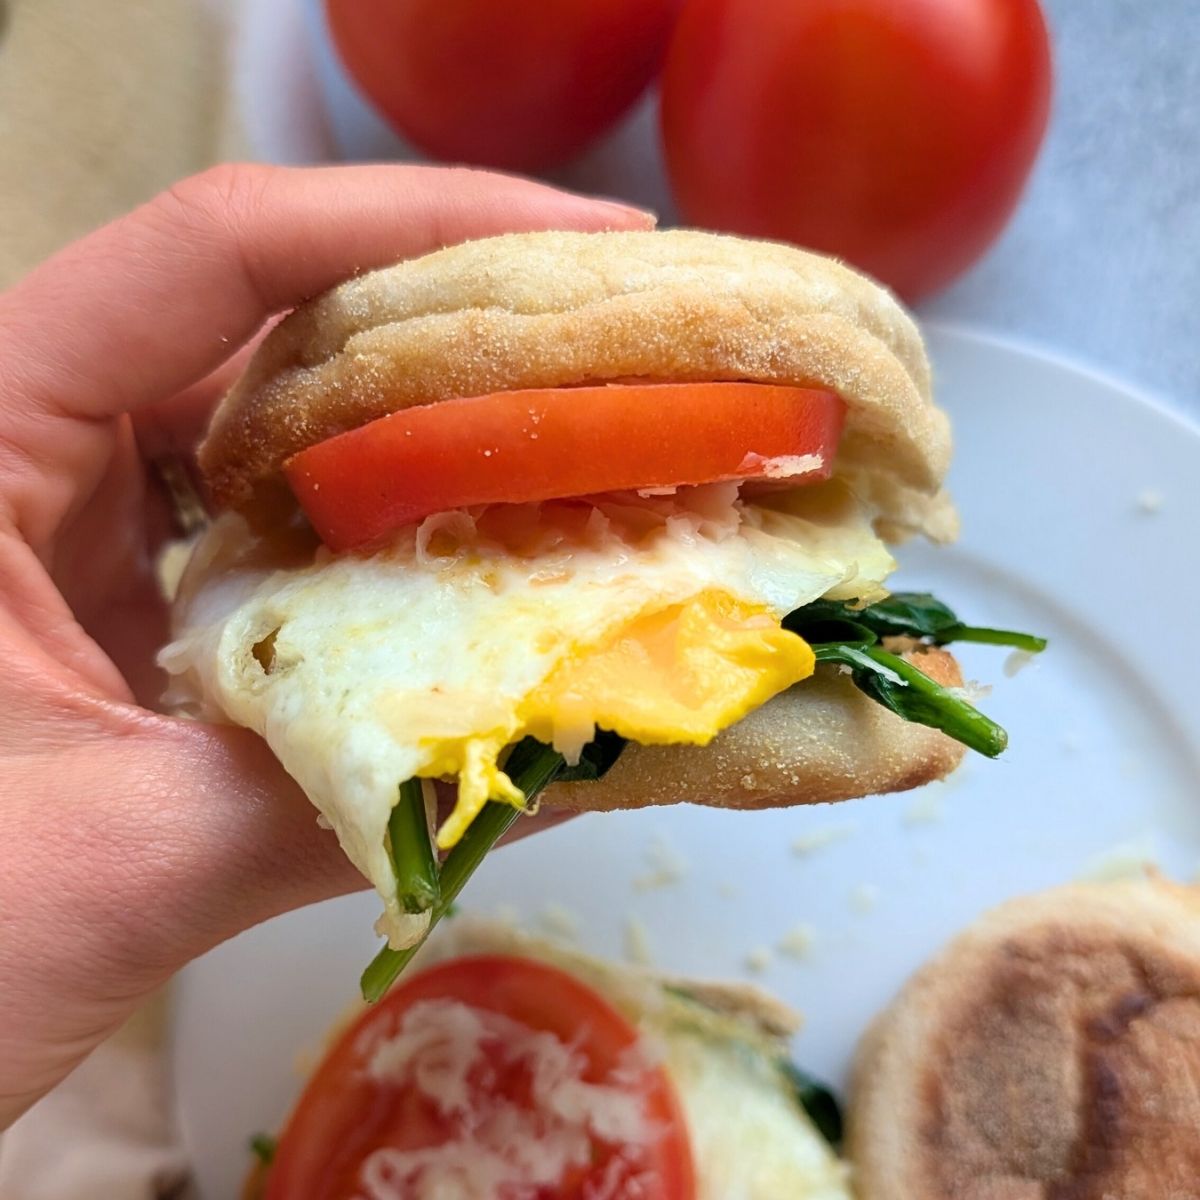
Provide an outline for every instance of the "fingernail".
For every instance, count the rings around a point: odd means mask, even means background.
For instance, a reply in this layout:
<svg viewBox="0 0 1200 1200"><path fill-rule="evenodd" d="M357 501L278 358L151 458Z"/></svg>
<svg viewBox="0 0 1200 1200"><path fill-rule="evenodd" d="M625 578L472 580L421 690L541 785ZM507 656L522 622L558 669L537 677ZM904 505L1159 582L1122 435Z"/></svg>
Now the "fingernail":
<svg viewBox="0 0 1200 1200"><path fill-rule="evenodd" d="M633 205L617 200L612 200L605 198L595 198L596 206L611 211L614 216L619 215L626 220L632 217L648 228L655 228L658 223L658 214L652 210Z"/></svg>

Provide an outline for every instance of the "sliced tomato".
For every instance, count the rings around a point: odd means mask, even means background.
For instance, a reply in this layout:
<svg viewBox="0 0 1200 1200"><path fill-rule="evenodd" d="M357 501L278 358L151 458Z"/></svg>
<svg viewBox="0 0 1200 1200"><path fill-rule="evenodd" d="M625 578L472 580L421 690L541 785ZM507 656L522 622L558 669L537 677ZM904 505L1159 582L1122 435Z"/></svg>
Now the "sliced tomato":
<svg viewBox="0 0 1200 1200"><path fill-rule="evenodd" d="M829 477L844 417L844 403L827 391L761 384L727 383L624 384L503 392L404 409L300 451L285 464L287 480L320 536L335 551L373 543L401 526L442 511L478 504L528 502L639 488L667 488L726 480L772 479L794 485Z"/></svg>
<svg viewBox="0 0 1200 1200"><path fill-rule="evenodd" d="M638 1033L605 999L570 975L534 959L482 954L453 960L404 980L343 1033L308 1084L279 1141L265 1191L266 1200L343 1200L347 1197L430 1195L437 1172L474 1171L475 1175L446 1182L447 1194L477 1195L488 1200L581 1200L600 1195L638 1196L644 1200L694 1200L695 1190L688 1132L671 1083L662 1066L636 1055ZM604 1089L596 1120L583 1123L588 1152L563 1156L562 1146L579 1144L578 1109L588 1109L588 1087ZM544 1103L565 1075L564 1106ZM551 1179L545 1173L555 1154L572 1160ZM517 1182L525 1172L543 1172L538 1182ZM483 1188L484 1177L505 1181Z"/></svg>

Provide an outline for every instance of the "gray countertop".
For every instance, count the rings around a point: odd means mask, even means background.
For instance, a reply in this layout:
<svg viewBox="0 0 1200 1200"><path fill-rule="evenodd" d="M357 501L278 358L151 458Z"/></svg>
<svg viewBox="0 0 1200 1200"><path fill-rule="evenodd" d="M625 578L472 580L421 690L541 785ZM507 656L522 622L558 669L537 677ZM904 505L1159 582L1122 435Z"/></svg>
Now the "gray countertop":
<svg viewBox="0 0 1200 1200"><path fill-rule="evenodd" d="M997 332L1091 363L1200 418L1200 37L1200 0L1044 0L1056 42L1056 92L1049 136L1025 197L1010 227L982 261L950 289L922 306L921 315ZM647 101L624 127L555 179L574 187L635 199L656 208L666 224L674 217L657 151L652 101ZM339 71L320 31L317 0L308 0L308 46L316 45L311 87L328 99L327 147L352 157L407 157L403 145L368 112ZM260 56L249 73L264 94L274 86L274 109L251 113L251 127L279 158L317 157L312 122L299 134L294 114L314 107L294 102L300 86L294 57L283 74L286 88L264 75ZM304 37L280 38L280 20L287 8L297 22L294 0L256 0L262 22L273 44L303 45ZM270 127L271 110L285 114Z"/></svg>
<svg viewBox="0 0 1200 1200"><path fill-rule="evenodd" d="M1200 0L1044 0L1055 41L1056 88L1050 129L1039 162L1014 220L983 260L948 290L920 307L921 316L941 318L1011 335L1087 361L1131 381L1200 416ZM643 198L670 220L673 214L653 143L653 114L641 113L618 147L605 148L562 175L563 181ZM637 174L620 169L627 155L637 161Z"/></svg>
<svg viewBox="0 0 1200 1200"><path fill-rule="evenodd" d="M1057 87L1050 134L1024 200L1003 238L967 276L922 308L922 313L1003 331L1085 359L1142 386L1200 418L1200 2L1196 0L1045 0L1055 36Z"/></svg>

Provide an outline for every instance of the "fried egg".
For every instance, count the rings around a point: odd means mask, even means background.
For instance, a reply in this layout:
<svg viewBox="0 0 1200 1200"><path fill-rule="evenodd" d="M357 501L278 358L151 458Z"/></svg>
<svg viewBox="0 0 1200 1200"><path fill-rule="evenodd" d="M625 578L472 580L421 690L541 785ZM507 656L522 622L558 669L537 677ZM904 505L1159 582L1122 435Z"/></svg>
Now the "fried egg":
<svg viewBox="0 0 1200 1200"><path fill-rule="evenodd" d="M524 802L502 768L504 749L527 734L552 744L572 761L600 726L642 743L702 743L814 670L812 651L779 623L789 611L818 598L876 600L895 562L872 530L870 516L843 485L836 482L744 501L733 483L686 489L675 495L621 495L438 514L371 553L335 555L309 542L298 550L254 533L243 517L226 513L205 533L185 574L176 604L176 637L159 658L174 680L170 699L196 716L232 721L258 731L329 823L350 859L378 889L386 908L379 927L395 947L415 943L427 919L402 913L385 836L399 784L412 777L457 779L458 803L437 835L441 848L453 846L488 799Z"/></svg>

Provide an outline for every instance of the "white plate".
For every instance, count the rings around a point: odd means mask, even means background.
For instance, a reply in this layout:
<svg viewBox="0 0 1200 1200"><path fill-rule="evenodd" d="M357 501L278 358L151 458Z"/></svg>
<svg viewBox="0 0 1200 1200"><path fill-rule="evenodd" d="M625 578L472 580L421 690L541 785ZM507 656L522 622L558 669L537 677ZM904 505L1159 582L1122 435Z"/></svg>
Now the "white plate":
<svg viewBox="0 0 1200 1200"><path fill-rule="evenodd" d="M963 331L939 329L930 334L941 400L954 417L958 446L952 481L964 518L964 537L954 548L904 547L903 583L934 590L972 620L1045 633L1053 643L1041 662L1008 679L1002 670L1006 652L967 647L962 655L970 674L996 684L984 707L1009 728L1012 748L995 764L973 757L953 780L924 791L825 808L746 814L683 808L585 817L492 856L467 893L468 907L491 913L510 906L534 924L549 902L568 907L578 918L580 944L602 954L621 955L627 916L640 920L659 964L674 970L712 976L745 976L749 951L774 945L798 922L813 926L815 943L803 962L775 953L760 980L807 1014L796 1055L809 1068L841 1084L861 1029L917 965L982 909L1006 897L1077 877L1122 845L1154 856L1171 875L1190 879L1200 863L1200 808L1196 793L1200 747L1200 649L1189 622L1200 580L1195 544L1200 521L1200 430L1124 387L1073 366ZM181 1119L205 1198L233 1196L246 1165L246 1136L276 1126L298 1088L298 1065L354 994L359 972L373 951L374 898L357 895L273 921L215 950L179 979L174 1065ZM647 892L633 886L648 870L644 847L664 838L689 866L681 883ZM790 848L797 837L835 827L848 835L805 857ZM1157 512L1138 500L1162 498Z"/></svg>

